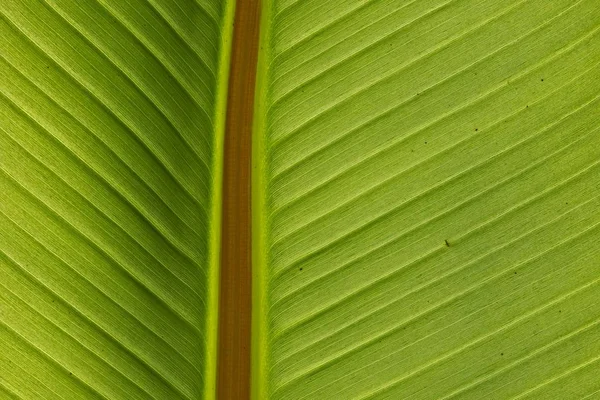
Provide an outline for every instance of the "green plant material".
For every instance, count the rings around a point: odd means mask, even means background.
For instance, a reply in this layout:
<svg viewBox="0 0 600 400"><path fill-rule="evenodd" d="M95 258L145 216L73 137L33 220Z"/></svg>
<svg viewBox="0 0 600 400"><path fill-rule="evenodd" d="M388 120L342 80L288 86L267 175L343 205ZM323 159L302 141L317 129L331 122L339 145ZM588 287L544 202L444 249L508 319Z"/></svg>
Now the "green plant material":
<svg viewBox="0 0 600 400"><path fill-rule="evenodd" d="M55 0L5 0L1 1L0 121L1 173L0 258L0 398L47 399L191 399L214 398L216 329L217 261L222 128L227 74L232 3L219 0L109 0L87 1Z"/></svg>
<svg viewBox="0 0 600 400"><path fill-rule="evenodd" d="M270 1L263 35L255 144L259 145L254 189L257 203L256 267L262 279L257 283L255 398L288 399L565 399L598 398L600 391L600 139L600 9L596 0L516 1L478 0L375 1L279 1Z"/></svg>
<svg viewBox="0 0 600 400"><path fill-rule="evenodd" d="M600 10L597 0L303 0L264 0L253 146L254 287L252 385L255 399L591 399L600 397ZM234 2L221 0L2 0L0 10L0 399L214 399L222 132Z"/></svg>

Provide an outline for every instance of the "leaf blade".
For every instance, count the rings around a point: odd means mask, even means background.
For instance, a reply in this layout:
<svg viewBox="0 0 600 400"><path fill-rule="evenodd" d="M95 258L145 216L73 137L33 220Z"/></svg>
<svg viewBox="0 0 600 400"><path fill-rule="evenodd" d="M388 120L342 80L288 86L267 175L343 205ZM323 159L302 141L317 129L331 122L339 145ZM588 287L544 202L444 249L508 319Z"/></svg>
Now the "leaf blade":
<svg viewBox="0 0 600 400"><path fill-rule="evenodd" d="M216 249L218 245L219 179L224 76L227 70L227 44L232 2L115 2L21 1L11 0L2 4L1 112L2 186L2 306L3 346L11 350L0 364L3 388L21 398L212 398L214 394L214 357L216 342Z"/></svg>
<svg viewBox="0 0 600 400"><path fill-rule="evenodd" d="M554 2L550 8L531 2L430 1L426 2L375 2L295 3L289 6L268 3L274 12L264 38L265 56L257 138L263 149L258 155L258 216L264 234L255 247L263 276L259 289L265 315L257 322L266 338L255 340L263 364L257 367L255 383L273 398L491 398L537 395L569 371L583 371L569 377L570 388L586 384L585 396L598 389L586 367L595 365L593 335L598 311L588 305L596 294L598 220L598 121L600 87L594 82L599 63L598 32L599 16L591 2ZM565 307L580 290L587 294L572 305L587 306L581 318L563 316L544 340L529 337L526 330L554 319L545 307ZM591 347L580 359L566 357L572 342ZM533 356L501 350L516 340ZM525 289L538 281L547 285L536 298ZM553 274L558 267L570 271L572 276ZM511 269L526 271L523 279ZM518 378L518 385L502 385Z"/></svg>

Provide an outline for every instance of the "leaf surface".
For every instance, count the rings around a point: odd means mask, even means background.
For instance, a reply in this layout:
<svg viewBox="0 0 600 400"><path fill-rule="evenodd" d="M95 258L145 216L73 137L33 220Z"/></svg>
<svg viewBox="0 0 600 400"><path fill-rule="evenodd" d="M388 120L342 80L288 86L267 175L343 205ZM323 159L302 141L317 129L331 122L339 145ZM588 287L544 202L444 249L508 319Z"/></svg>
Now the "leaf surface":
<svg viewBox="0 0 600 400"><path fill-rule="evenodd" d="M600 392L600 245L600 8L595 0L519 1L478 0L372 1L316 1L272 0L267 3L259 77L255 164L256 244L255 369L254 382L257 398L288 399L547 399L596 398Z"/></svg>
<svg viewBox="0 0 600 400"><path fill-rule="evenodd" d="M129 1L5 0L1 6L0 113L1 181L0 235L0 396L27 399L196 399L214 396L216 324L216 258L220 180L220 160L223 90L227 59L228 21L231 2L212 0L137 0Z"/></svg>

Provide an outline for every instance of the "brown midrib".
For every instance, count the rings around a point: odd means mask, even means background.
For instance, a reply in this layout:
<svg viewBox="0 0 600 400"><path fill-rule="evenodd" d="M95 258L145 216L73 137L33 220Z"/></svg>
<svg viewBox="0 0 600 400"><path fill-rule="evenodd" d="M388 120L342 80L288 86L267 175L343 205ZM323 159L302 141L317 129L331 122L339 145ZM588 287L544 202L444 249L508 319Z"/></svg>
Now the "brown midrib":
<svg viewBox="0 0 600 400"><path fill-rule="evenodd" d="M260 5L258 0L237 0L232 40L230 72L226 112L224 148L220 269L219 319L217 357L217 400L244 400L250 398L251 332L251 218L251 140L258 47Z"/></svg>

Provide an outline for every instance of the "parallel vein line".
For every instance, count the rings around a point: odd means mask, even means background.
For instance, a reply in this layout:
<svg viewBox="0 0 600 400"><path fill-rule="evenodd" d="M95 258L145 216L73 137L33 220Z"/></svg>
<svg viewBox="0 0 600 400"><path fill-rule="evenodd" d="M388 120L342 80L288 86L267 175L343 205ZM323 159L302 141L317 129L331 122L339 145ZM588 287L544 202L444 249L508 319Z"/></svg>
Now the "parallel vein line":
<svg viewBox="0 0 600 400"><path fill-rule="evenodd" d="M156 0L147 0L149 5L165 20L178 35L186 44L189 48L197 54L194 48L179 30L177 25L171 19L167 17L166 13L157 5ZM218 51L220 46L214 44L205 33L204 30L198 30L196 33L200 34L206 41L201 43L206 44L210 46L214 51ZM205 16L209 17L212 24L211 28L214 29L211 31L218 36L220 34L218 25L206 12L206 10L201 7L197 7ZM175 2L174 5L187 17L185 10L183 10L179 2ZM188 22L192 23L191 18L188 18Z"/></svg>
<svg viewBox="0 0 600 400"><path fill-rule="evenodd" d="M215 10L211 8L210 10L202 4L204 3L199 0L194 0L194 1L211 19L214 23L215 25L219 26L220 22L219 19L219 15L215 14Z"/></svg>
<svg viewBox="0 0 600 400"><path fill-rule="evenodd" d="M591 397L600 393L600 389L596 390L592 392L581 398L581 400L583 400L591 398Z"/></svg>
<svg viewBox="0 0 600 400"><path fill-rule="evenodd" d="M3 382L4 381L0 381L0 392L3 391L7 393L14 398L15 398L18 400L27 400L25 399L24 399L14 391L6 386Z"/></svg>
<svg viewBox="0 0 600 400"><path fill-rule="evenodd" d="M99 360L137 388L146 394L151 398L156 398L153 396L115 367L106 359L87 347L68 332L49 319L41 312L27 303L21 296L0 282L0 286L7 292L11 294L28 307L37 315L67 336L73 341L77 343L91 353ZM51 292L54 296L70 307L75 313L81 316L93 325L113 342L118 342L113 336L89 319L86 315L81 312L73 305L54 293L52 290L44 286L44 288ZM131 350L125 346L120 345L123 349L133 355L141 363L152 369L152 367L144 361L131 352ZM163 378L160 374L156 374Z"/></svg>
<svg viewBox="0 0 600 400"><path fill-rule="evenodd" d="M365 400L373 397L380 393L391 389L398 386L400 383L433 367L441 362L465 351L471 347L484 341L519 323L527 320L548 308L559 303L569 297L599 282L599 279L591 282L579 287L563 296L560 297L531 312L526 314L525 318L518 318L503 326L497 330L480 337L474 341L468 343L468 344L441 356L435 359L431 362L405 376L391 382L377 389L365 396L356 400ZM538 347L531 351L527 356L523 357L507 366L499 369L494 373L500 373L513 368L524 362L549 349L588 330L593 328L600 324L600 318L592 322L575 329L544 345Z"/></svg>
<svg viewBox="0 0 600 400"><path fill-rule="evenodd" d="M135 87L136 91L149 101L167 124L187 146L190 150L204 165L209 170L207 161L200 155L188 141L172 120L167 114L165 108L159 104L157 100L152 98L140 85L137 79L126 71L120 66L107 54L87 35L79 29L70 21L45 0L40 0L47 4L52 11L58 18L61 21L71 29L102 56L106 62L114 67ZM204 107L200 106L175 77L171 74L174 79L194 102L205 115L208 121L213 120L207 112ZM171 72L144 44L140 42L153 57L159 61L167 71ZM102 68L94 68L100 75L110 82L110 79L102 73ZM50 58L54 59L52 54L43 50L36 44L37 48ZM45 29L61 36L53 29L46 24ZM32 43L35 43L33 39L26 35ZM165 88L157 81L155 82L162 88ZM67 68L60 65L67 72ZM189 120L187 112L184 113ZM74 51L75 48L68 44ZM136 36L132 33L133 36L139 41ZM143 110L137 108L140 112ZM133 102L137 106L137 102Z"/></svg>
<svg viewBox="0 0 600 400"><path fill-rule="evenodd" d="M350 34L344 37L343 40L332 45L321 51L312 57L303 59L297 64L289 70L284 73L273 80L269 85L270 88L277 82L281 80L291 72L308 63L318 56L323 54L343 41L356 36L365 30L386 18L391 16L416 2L418 0L410 0L409 2L402 5L390 13L376 19L370 22L359 30L354 31ZM324 31L332 25L336 23L340 20L346 18L354 13L366 8L371 4L373 0L370 0L343 17L335 20L330 24L325 26L317 31L310 34L292 46L275 55L269 65L270 67L281 57L286 53ZM413 23L421 18L446 7L446 6L459 0L450 0L439 6L432 9L410 21L395 31L397 31ZM363 51L362 47L359 51ZM387 36L382 39L383 41Z"/></svg>
<svg viewBox="0 0 600 400"><path fill-rule="evenodd" d="M510 399L516 399L521 398L529 394L542 388L547 385L574 373L575 373L584 368L599 361L600 361L600 356L591 358L587 361L567 370L561 374L554 377L534 387L529 389L522 393L516 396Z"/></svg>
<svg viewBox="0 0 600 400"><path fill-rule="evenodd" d="M13 363L12 366L13 367L12 376L19 376L22 382L25 375L30 382L34 383L32 391L41 398L43 399L40 388L42 387L52 394L57 398L65 400L72 400L70 399L66 399L58 394L39 379L28 370L19 365L20 364ZM22 355L24 354L15 348L16 351ZM29 399L22 399L25 400L31 400ZM0 380L0 386L2 383Z"/></svg>
<svg viewBox="0 0 600 400"><path fill-rule="evenodd" d="M61 142L57 139L34 119L31 115L7 98L7 101L11 102L18 109L32 122L59 146L64 149L74 159L88 169L90 174L97 177L104 186L119 197L134 210L169 246L188 261L194 265L198 265L197 261L183 249L176 245L169 236L143 213L120 191L95 170L90 164L80 158ZM143 246L129 233L115 221L95 206L91 200L82 194L60 176L50 169L37 157L33 154L12 136L2 128L0 129L5 135L41 166L46 169L54 176L75 192L79 194L87 203L91 205L105 216L109 220L119 227L130 237L135 241L150 254L150 252ZM187 226L193 231L193 229L184 223Z"/></svg>
<svg viewBox="0 0 600 400"><path fill-rule="evenodd" d="M142 94L142 97L147 99L153 107L161 116L163 121L171 128L194 155L203 165L206 170L208 170L207 164L183 137L181 133L173 124L171 120L167 117L163 109L150 99L146 93L119 67L115 65L107 55L96 47L93 43L89 42L88 38L80 32L76 31L78 35L82 38L97 50L98 54L100 54L121 73L123 77L133 85L138 93ZM8 23L23 37L33 46L31 47L49 59L68 76L92 97L100 103L125 125L127 125L122 117L120 117L103 101L85 85L81 81L75 77L69 69L51 55L45 51L35 42L11 20L2 13L0 13L3 19ZM103 74L101 70L94 68L106 81L112 81L107 76ZM138 112L145 114L138 106L136 102L131 103L136 107ZM47 26L45 28L50 31L57 33ZM154 128L158 128L155 124ZM140 141L142 136L140 135Z"/></svg>
<svg viewBox="0 0 600 400"><path fill-rule="evenodd" d="M331 338L337 334L358 324L379 312L396 304L408 296L418 293L455 275L499 252L521 242L532 235L554 224L578 209L596 200L597 196L535 227L505 243L469 261L449 270L437 277L413 288L409 291L390 301L382 302L378 306L349 324L307 345L300 348L274 363L275 365L286 361L292 358L298 353L323 340ZM414 268L425 261L446 250L440 246L405 264L366 286L348 294L338 301L318 310L287 328L274 335L273 340L276 340L294 329L316 320L320 316L334 308L351 301L362 292L375 287L380 283L396 275L407 268ZM472 230L462 234L456 240L461 240L477 231L482 230L489 225L497 223L510 214L517 211L517 206L507 212L484 223ZM546 192L541 196L537 196L527 203L531 204L552 192Z"/></svg>
<svg viewBox="0 0 600 400"><path fill-rule="evenodd" d="M4 321L0 320L0 325L3 326L26 345L56 366L57 368L67 372L70 370L67 367L49 355L33 342L26 338L16 331L9 325L7 325ZM86 388L91 391L99 397L106 400L110 400L102 394L95 388L91 386L80 378L75 375L71 375L72 378L77 380L80 385ZM15 348L16 351L20 352L19 350ZM56 395L58 397L64 397Z"/></svg>
<svg viewBox="0 0 600 400"><path fill-rule="evenodd" d="M414 260L403 264L382 276L351 292L339 299L326 305L277 332L273 333L273 341L285 334L332 309L348 301L367 290L374 287L407 268L412 267L441 251L443 247L437 247ZM580 171L574 175L537 195L525 200L499 215L460 235L456 240L461 240L488 226L498 223L515 212L547 196L561 187L566 187L584 174L589 172L592 168L600 164L599 160L593 165ZM494 253L516 243L516 239L502 246L458 267L453 269L433 280L426 283L407 294L416 293L461 271L470 265L474 264ZM374 251L370 251L343 265L329 274L330 275L344 268L349 265L373 255L385 244ZM271 310L279 303L324 278L320 278L302 287L291 292L271 306ZM549 222L533 229L520 237L521 239L553 221ZM371 311L365 318L379 310L378 308ZM276 319L279 314L275 314L271 319ZM594 200L593 198L582 204L582 205ZM405 233L410 234L417 228ZM406 235L402 234L396 240ZM569 212L579 208L575 207ZM432 221L426 221L423 225Z"/></svg>
<svg viewBox="0 0 600 400"><path fill-rule="evenodd" d="M83 241L88 243L92 248L112 265L117 267L122 271L133 281L142 287L154 298L179 318L184 321L194 329L197 330L192 323L179 312L168 302L161 297L140 280L130 271L124 266L103 250L75 227L56 213L32 194L20 185L20 183L16 182L19 187L34 199L41 203L44 207L48 208L48 213L80 237ZM37 238L27 231L22 230L42 246L47 249ZM15 225L21 229L19 225L7 215L4 212L0 211L3 215ZM64 264L69 265L69 264L63 261ZM29 214L23 209L25 213Z"/></svg>
<svg viewBox="0 0 600 400"><path fill-rule="evenodd" d="M22 73L11 63L0 55L0 58L16 73L33 86L51 102L55 106L71 118L81 128L92 135L98 140L113 154L142 182L154 193L162 200L163 204L176 214L175 212L159 194L120 156L111 148L107 142L90 129L79 119L28 77ZM108 113L114 117L131 137L162 167L172 182L174 182L188 199L199 207L205 209L201 203L188 189L181 181L177 179L172 171L167 166L137 134L107 108L104 104L97 100L97 104L104 108ZM13 99L6 96L5 93L0 93L0 95L12 104L17 108L24 111L18 103ZM42 124L30 116L38 125ZM109 128L106 124L103 128ZM85 111L91 111L86 108ZM59 141L56 137L55 140Z"/></svg>
<svg viewBox="0 0 600 400"><path fill-rule="evenodd" d="M532 135L521 140L515 144L493 154L481 162L477 164L470 166L458 172L446 179L438 183L427 188L416 195L399 204L382 214L370 220L363 223L353 230L321 246L317 249L297 259L292 261L286 266L272 275L272 280L276 279L286 271L309 259L330 249L350 238L387 217L394 214L407 205L419 199L424 197L435 190L445 186L465 175L483 167L502 156L511 153L532 140L563 122L567 118L583 109L600 97L600 95L595 98L579 106L559 119L543 127ZM376 190L380 187L401 176L420 164L404 170L379 184L368 191L353 199L349 202L358 202L360 198L364 197ZM278 243L282 242L286 238L291 236L297 231L317 222L321 220L347 204L347 202L338 206L329 212L320 217L297 229L271 245L271 250ZM543 157L539 160L542 162L557 154L570 146L566 146ZM531 163L510 177L520 176L522 172L529 170L530 167L538 165L540 163ZM509 181L505 179L484 190L487 191L493 189L500 183ZM272 253L270 257L275 257Z"/></svg>
<svg viewBox="0 0 600 400"><path fill-rule="evenodd" d="M200 105L190 89L184 84L175 71L176 70L164 57L158 49L152 49L149 43L140 36L135 29L113 10L112 7L107 6L103 0L95 0L98 5L103 8L108 15L113 18L134 37L137 42L159 63L180 86L189 97L194 100L194 103L208 114L208 110L206 110ZM167 25L170 30L194 53L211 78L216 79L215 72L202 57L198 56L189 45L189 44L173 27L169 21L165 19L161 12L156 9L148 0L147 3L161 18ZM202 80L195 74L199 83L207 90L210 95L214 95L214 88L208 86L206 82ZM156 33L160 34L156 29L149 21L142 17L144 23ZM196 72L186 60L182 63L195 73ZM42 0L47 2L49 0Z"/></svg>
<svg viewBox="0 0 600 400"><path fill-rule="evenodd" d="M209 74L211 78L216 79L216 72L200 54L196 52L190 44L175 27L175 26L151 0L147 0L146 4L164 21L167 26L196 57ZM184 89L185 86L166 65L167 63L161 60L160 52L157 50L155 54L150 48L150 45L140 38L135 30L126 21L117 15L113 8L108 6L104 0L94 0L101 6L136 38L169 72L181 85ZM197 31L202 35L204 40L201 44L207 44L215 50L217 50L214 44L206 35L202 29ZM160 34L154 26L145 18L140 14L141 19L143 20L147 27L151 28L156 34ZM203 87L207 89L212 96L215 87L209 87L206 82L200 81ZM184 65L190 68L191 71L195 72L190 64L184 60ZM188 92L189 96L193 98L192 94Z"/></svg>
<svg viewBox="0 0 600 400"><path fill-rule="evenodd" d="M484 284L492 282L513 269L513 266L510 267L466 290L456 294L443 302L409 319L404 321L393 328L335 358L303 372L302 375L296 377L282 384L277 390L280 390L292 383L300 380L307 375L312 374L329 366L334 365L349 356L370 345L390 336L403 326L407 325L442 307L463 297L480 289ZM598 279L567 293L559 298L544 304L533 311L525 314L508 324L501 325L501 328L490 333L485 334L484 337L489 337L513 325L518 321L526 319L564 298L568 297L588 286L597 283L600 279ZM587 234L600 226L599 222L553 246L519 263L520 266L526 265ZM377 362L390 357L398 352L415 344L442 331L447 327L456 324L464 319L481 311L483 309L479 309L465 316L464 316L447 326L442 327L436 331L418 339L403 347L395 350L384 357L365 365L363 365L357 370L362 370ZM421 370L416 370L401 379L404 379L415 374ZM474 343L470 342L461 347L461 351ZM495 302L510 297L510 293ZM335 381L330 381L327 386L335 385ZM490 303L486 307L491 307L494 303Z"/></svg>
<svg viewBox="0 0 600 400"><path fill-rule="evenodd" d="M514 9L527 0L520 0L493 16L487 19L483 22L454 36L443 41L417 57L409 60L398 68L394 69L370 83L357 88L351 93L324 109L300 124L284 136L272 141L270 146L274 147L280 144L284 140L289 140L289 138L318 118L343 104L348 102L358 95L379 84L395 76L418 62L429 58L438 52L454 44L466 39L490 22L500 18ZM283 100L312 82L317 80L320 76L357 55L358 55L387 38L386 36L361 51L343 60L298 86L291 91L271 102L267 114ZM369 65L377 62L385 56L381 56L380 58L370 61L369 64L363 64L362 69L366 68ZM320 89L313 97L328 89L329 85ZM286 109L294 110L297 106ZM269 131L273 124L271 124L267 128ZM287 115L283 113L280 119ZM274 118L273 123L279 121ZM309 97L306 101L310 101Z"/></svg>
<svg viewBox="0 0 600 400"><path fill-rule="evenodd" d="M469 382L458 389L439 399L444 400L452 398L466 391L474 388L505 372L510 370L521 364L550 349L556 345L581 333L588 329L592 328L599 324L600 320L596 320L591 323L585 324L584 326L574 330L566 335L562 335L557 339L552 341L545 345L541 346L530 352L525 356L518 359L502 367L478 377ZM554 326L560 323L558 322L554 322L549 326ZM547 330L547 326L546 328L542 330Z"/></svg>
<svg viewBox="0 0 600 400"><path fill-rule="evenodd" d="M129 354L140 363L145 366L157 376L162 381L177 392L187 397L171 382L165 377L153 366L130 348L126 346L111 334L95 322L87 315L73 304L68 301L25 269L22 265L7 254L3 252L1 253L29 279L33 281L36 285L40 286L51 295L67 306L93 326L95 329L99 331L114 344ZM61 328L43 314L26 302L23 298L6 286L0 283L1 286L18 298L43 318L62 331L67 335L87 349L113 368L136 386L145 392L147 392L125 375L119 370L112 366L108 360L93 352L87 347L77 340L68 332ZM169 346L168 343L152 330L141 322L116 302L108 296L105 295L109 300L122 309L138 323ZM172 350L178 354L177 350L171 347ZM85 280L97 289L92 283Z"/></svg>
<svg viewBox="0 0 600 400"><path fill-rule="evenodd" d="M330 21L316 30L289 45L273 56L269 64L269 68L273 65L282 57L293 50L317 36L325 32L331 27L335 25L340 21L349 19L350 17L374 4L375 0L368 0L344 14ZM416 0L411 0L382 17L380 17L371 21L361 29L353 31L342 39L344 41L355 36L380 21L415 3ZM290 72L311 61L316 57L342 42L337 41L318 53L312 57L303 59L297 64L277 78L270 82L269 87L271 87L278 81ZM452 2L457 0L449 0L446 4Z"/></svg>
<svg viewBox="0 0 600 400"><path fill-rule="evenodd" d="M450 117L458 114L499 92L506 87L505 82L501 82L485 92L471 99L460 104L450 111L445 113L438 117L432 118L416 130L396 140L391 141L388 145L370 155L330 178L332 180L342 175L347 171L372 159L401 143L405 140L437 124ZM315 149L304 157L272 176L271 180L281 179L284 175L288 174L315 155L321 153L337 144L352 134L356 134L366 127L398 110L414 100L414 96L372 117L342 134L334 140L321 147ZM539 62L525 68L512 75L511 81L522 79L537 70L572 50L578 45L599 31L599 26L584 35L543 59ZM507 47L517 42L513 42L478 60L467 67L420 91L419 93L429 91L476 66L476 65ZM285 207L302 197L301 194L279 208ZM306 195L326 184L322 184L305 193ZM577 80L581 74L567 82L569 83ZM563 86L549 93L553 94ZM549 96L541 96L540 100ZM531 31L524 37L535 32Z"/></svg>
<svg viewBox="0 0 600 400"><path fill-rule="evenodd" d="M48 170L50 174L54 175L59 180L72 190L92 208L102 215L103 219L109 222L112 226L117 228L134 242L142 251L156 262L165 271L176 279L185 286L189 288L191 292L198 296L198 297L204 305L203 297L183 279L179 276L174 274L169 268L144 246L127 230L123 228L102 210L97 207L61 178L53 172ZM23 185L14 177L8 172L2 169L3 173L30 194L32 198L43 204L50 211L55 215L59 216L62 220L67 222L77 232L82 236L94 243L97 247L101 247L91 238L76 227L53 208L51 207L30 190ZM93 223L96 227L100 227L101 225ZM41 164L42 168L47 169L45 165ZM75 206L75 204L70 205Z"/></svg>
<svg viewBox="0 0 600 400"><path fill-rule="evenodd" d="M178 355L184 360L193 366L193 364L188 360L164 338L125 308L122 304L115 300L93 282L82 275L63 259L53 252L36 238L29 233L18 227L21 231L57 260L71 271L78 277L87 283L100 293L109 301L120 309L138 324L161 341L168 347L172 349L174 353ZM14 260L7 254L2 251L5 257L11 260L25 273L43 286L47 286L34 276L21 265ZM190 326L192 330L197 332L199 336L203 336L194 326ZM17 226L15 222L5 215L2 213L13 225ZM181 337L187 344L191 344L189 340L183 336ZM166 322L162 320L160 321L167 326ZM174 311L173 314L181 319ZM115 282L115 286L119 286L118 283ZM160 320L160 315L156 317ZM125 290L124 288L120 287L120 289ZM63 299L64 302L68 303L67 301ZM110 279L108 275L105 276Z"/></svg>

